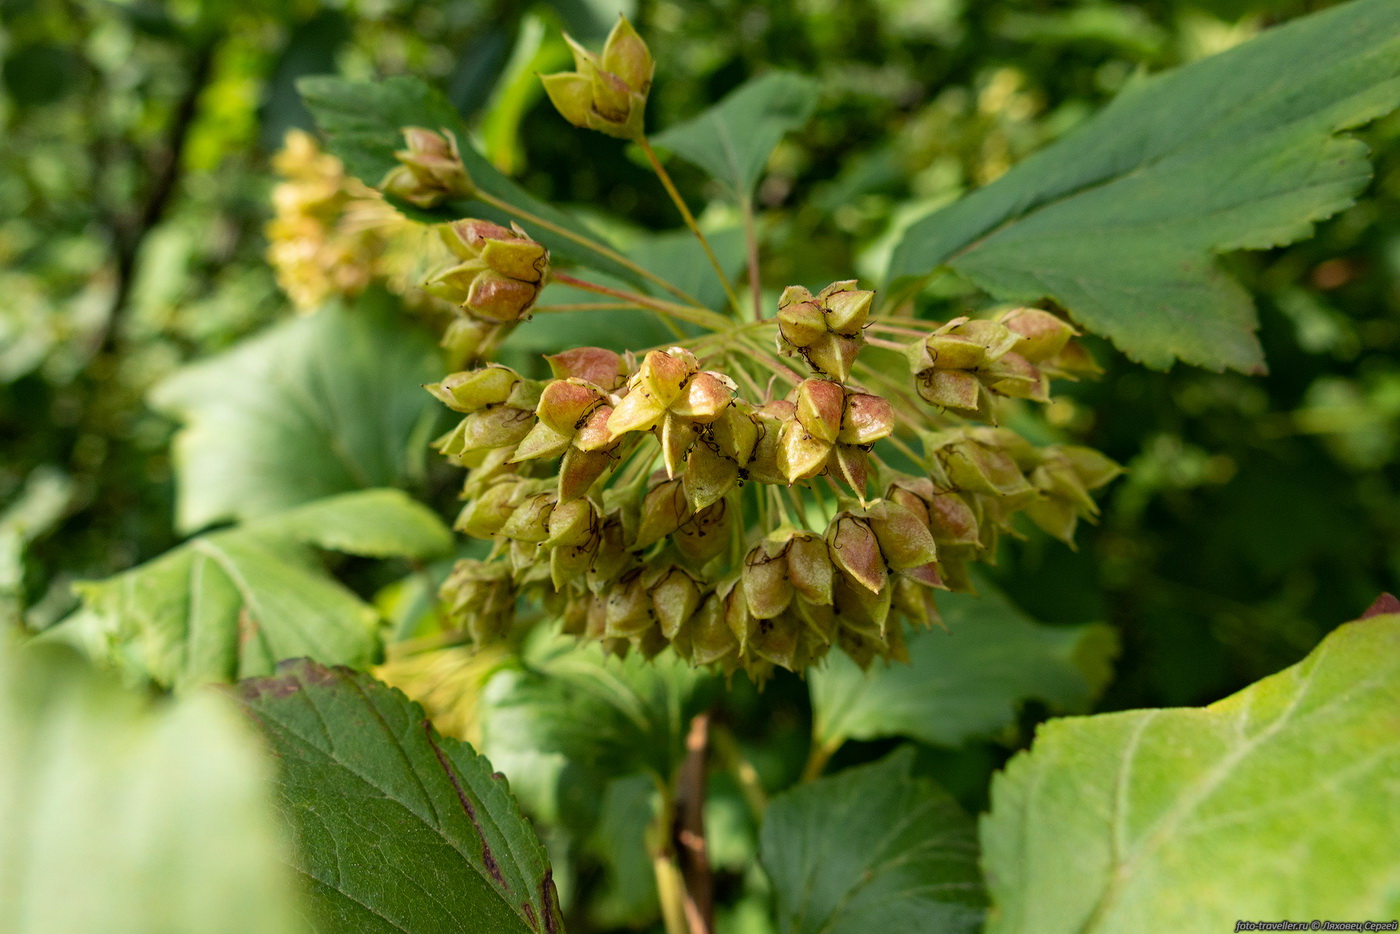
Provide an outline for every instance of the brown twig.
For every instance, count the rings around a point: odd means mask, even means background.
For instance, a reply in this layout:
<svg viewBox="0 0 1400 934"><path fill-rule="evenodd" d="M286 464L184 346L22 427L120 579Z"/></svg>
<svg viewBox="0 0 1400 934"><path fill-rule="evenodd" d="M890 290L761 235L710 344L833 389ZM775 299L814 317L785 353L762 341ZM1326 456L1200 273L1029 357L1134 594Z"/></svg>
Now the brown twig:
<svg viewBox="0 0 1400 934"><path fill-rule="evenodd" d="M706 847L703 810L706 796L707 756L709 741L709 713L701 713L692 720L686 741L687 755L678 773L674 831L674 842L685 890L684 909L691 934L709 934L713 929L713 884Z"/></svg>
<svg viewBox="0 0 1400 934"><path fill-rule="evenodd" d="M148 157L148 163L155 165L153 178L139 213L132 219L117 219L113 224L115 283L112 305L97 348L98 353L110 350L119 333L119 322L129 302L137 260L147 236L163 220L180 180L184 152L197 111L198 100L210 80L217 46L214 38L203 42L196 51L188 85L173 112L164 143L157 152Z"/></svg>

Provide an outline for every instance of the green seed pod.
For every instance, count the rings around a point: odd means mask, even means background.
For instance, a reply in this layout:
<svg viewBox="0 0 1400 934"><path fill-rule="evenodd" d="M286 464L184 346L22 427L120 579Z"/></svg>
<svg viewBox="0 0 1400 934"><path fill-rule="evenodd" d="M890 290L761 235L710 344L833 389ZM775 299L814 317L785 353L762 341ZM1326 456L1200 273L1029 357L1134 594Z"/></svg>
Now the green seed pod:
<svg viewBox="0 0 1400 934"><path fill-rule="evenodd" d="M445 129L440 134L421 127L403 127L406 149L394 152L399 165L386 174L379 186L385 194L400 198L421 208L433 208L444 200L473 197L475 188L462 161L455 136Z"/></svg>

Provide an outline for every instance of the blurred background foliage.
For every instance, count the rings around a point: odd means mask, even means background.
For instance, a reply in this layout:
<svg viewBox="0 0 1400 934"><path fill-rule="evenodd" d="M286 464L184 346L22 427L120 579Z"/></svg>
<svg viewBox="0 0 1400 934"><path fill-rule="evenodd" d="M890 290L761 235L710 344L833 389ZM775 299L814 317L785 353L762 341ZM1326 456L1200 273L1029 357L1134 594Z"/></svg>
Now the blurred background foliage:
<svg viewBox="0 0 1400 934"><path fill-rule="evenodd" d="M111 574L153 557L175 544L171 419L146 405L147 391L167 374L295 313L265 259L275 154L288 130L312 125L293 85L303 74L420 75L443 89L470 120L483 153L541 197L578 207L612 227L671 230L679 222L663 191L618 140L573 130L544 102L533 74L567 62L559 28L596 43L620 8L607 0L368 0L364 2L0 0L0 613L34 630L47 627L73 609L72 582ZM1270 373L1262 378L1178 368L1149 372L1097 342L1102 380L1064 388L1046 415L1052 428L1119 459L1130 472L1108 492L1101 525L1081 530L1077 552L1039 535L1006 545L994 580L1035 617L1054 624L1106 620L1121 631L1124 649L1102 709L1209 702L1299 659L1330 629L1400 583L1400 362L1400 118L1365 129L1375 160L1375 180L1359 202L1295 247L1226 258L1257 298ZM903 228L1067 131L1139 75L1216 53L1275 23L1331 4L1272 0L1155 0L1133 3L1050 0L643 0L624 4L660 62L647 123L659 129L691 115L770 67L813 73L825 89L815 120L780 146L762 183L766 284L820 284L857 273L872 285ZM801 762L806 692L779 681L765 704L736 695L733 716L767 732L768 745L749 751L762 772ZM972 747L955 764L930 751L923 765L978 807L986 772L1006 754L1003 747ZM946 318L979 301L968 284L948 275L926 291L927 315ZM675 166L677 182L715 228L734 222L699 172ZM403 481L450 510L450 485L427 469ZM367 597L383 580L357 579L353 562L342 574Z"/></svg>

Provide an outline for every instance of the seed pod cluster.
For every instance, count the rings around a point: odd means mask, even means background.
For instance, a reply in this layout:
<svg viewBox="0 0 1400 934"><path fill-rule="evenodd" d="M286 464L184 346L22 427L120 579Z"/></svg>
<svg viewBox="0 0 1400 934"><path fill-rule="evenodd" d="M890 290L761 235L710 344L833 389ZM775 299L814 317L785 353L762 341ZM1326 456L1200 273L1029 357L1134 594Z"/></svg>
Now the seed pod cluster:
<svg viewBox="0 0 1400 934"><path fill-rule="evenodd" d="M994 403L997 397L1048 402L1050 377L1072 378L1097 373L1096 365L1081 345L1071 339L1079 333L1062 318L1035 308L1015 308L991 320L958 317L944 324L925 337L906 346L906 353L919 395L931 405L968 414L985 421L995 421Z"/></svg>
<svg viewBox="0 0 1400 934"><path fill-rule="evenodd" d="M1059 446L1036 448L1007 428L963 425L918 433L923 450L917 473L890 468L875 451L899 427L890 401L850 378L856 356L817 357L808 379L793 379L782 398L743 398L737 381L685 346L632 355L579 347L548 358L552 377L535 382L497 364L452 374L427 389L465 418L436 444L443 453L469 469L456 528L493 544L486 560L464 562L443 587L444 603L459 629L479 640L507 631L522 599L553 609L569 633L650 657L668 648L694 664L746 670L759 681L778 667L802 672L836 646L861 664L904 657L904 626L936 623L935 589L971 589L968 564L991 557L1018 512L1051 534L1069 540L1077 521L1097 515L1090 491L1113 479L1117 466L1089 449ZM1029 337L1000 322L995 329L938 329L958 347L980 334L998 360L1022 346L1041 362L1058 359L1069 342L1033 316L1021 315L1012 324L1038 324ZM863 322L870 301L844 282L810 298L825 328L833 307L860 310L836 318L837 329ZM859 330L822 333L859 343Z"/></svg>
<svg viewBox="0 0 1400 934"><path fill-rule="evenodd" d="M455 261L434 274L424 286L427 293L451 305L458 313L447 329L442 342L458 365L487 356L530 312L549 278L549 251L514 223L509 229L485 220L464 219L439 227L440 238Z"/></svg>

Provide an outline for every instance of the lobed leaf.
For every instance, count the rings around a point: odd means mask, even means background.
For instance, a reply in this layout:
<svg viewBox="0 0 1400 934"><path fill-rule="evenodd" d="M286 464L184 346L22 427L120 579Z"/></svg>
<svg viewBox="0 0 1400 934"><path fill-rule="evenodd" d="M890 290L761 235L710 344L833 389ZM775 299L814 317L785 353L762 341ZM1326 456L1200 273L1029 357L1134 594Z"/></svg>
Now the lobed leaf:
<svg viewBox="0 0 1400 934"><path fill-rule="evenodd" d="M980 596L949 594L938 597L946 628L910 632L906 642L911 662L861 670L844 655L833 653L825 666L810 673L815 743L838 747L844 740L904 736L935 745L955 747L974 737L987 736L1014 722L1018 707L1027 700L1040 700L1058 710L1084 710L1107 684L1117 647L1116 632L1108 625L1048 626L1034 622L1001 594L979 580Z"/></svg>
<svg viewBox="0 0 1400 934"><path fill-rule="evenodd" d="M977 848L971 819L932 781L912 775L913 750L905 748L874 764L849 769L791 790L773 799L765 814L760 840L760 858L775 890L777 934L905 934L974 932L980 929L985 898L977 865Z"/></svg>
<svg viewBox="0 0 1400 934"><path fill-rule="evenodd" d="M1313 224L1349 206L1371 177L1365 144L1341 134L1400 107L1400 6L1389 0L1354 1L1280 26L1232 50L1132 85L1097 116L990 185L909 227L894 254L888 275L896 284L950 265L998 299L1025 303L1051 298L1087 329L1107 336L1129 356L1152 367L1167 368L1176 359L1218 370L1263 371L1255 311L1249 294L1219 267L1215 253L1285 245L1310 234Z"/></svg>
<svg viewBox="0 0 1400 934"><path fill-rule="evenodd" d="M1133 711L1051 721L1042 725L1030 750L1017 755L993 782L990 813L981 825L984 863L993 902L987 934L1034 934L1233 930L1236 919L1390 920L1400 914L1400 860L1394 845L1400 821L1400 615L1390 614L1347 624L1332 632L1305 660L1209 707Z"/></svg>
<svg viewBox="0 0 1400 934"><path fill-rule="evenodd" d="M221 682L271 673L278 660L305 655L329 664L369 665L379 648L379 614L325 571L308 545L372 557L429 557L451 549L451 533L425 508L398 491L372 490L335 497L237 528L202 535L152 561L111 578L76 585L87 612L55 629L50 638L76 638L119 662L135 675L181 690L209 682ZM69 627L87 632L63 632Z"/></svg>
<svg viewBox="0 0 1400 934"><path fill-rule="evenodd" d="M818 101L818 84L813 78L793 73L774 71L750 80L704 112L651 138L652 144L678 155L701 168L726 186L741 201L749 198L773 151L784 135L803 126L812 115Z"/></svg>
<svg viewBox="0 0 1400 934"><path fill-rule="evenodd" d="M155 386L150 404L185 423L173 442L177 476L177 527L188 532L222 520L255 518L343 492L407 484L440 409L420 386L441 376L441 365L431 337L406 325L400 313L372 294L348 308L335 304L315 314L283 323L209 360L185 367Z"/></svg>
<svg viewBox="0 0 1400 934"><path fill-rule="evenodd" d="M416 704L366 674L302 660L283 664L275 676L240 683L237 695L261 728L280 765L276 789L282 816L293 829L296 843L295 867L304 878L317 927L324 931L480 934L553 934L564 929L547 855L522 814L503 777L467 744L439 735Z"/></svg>

